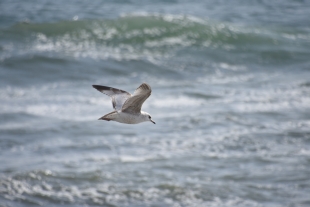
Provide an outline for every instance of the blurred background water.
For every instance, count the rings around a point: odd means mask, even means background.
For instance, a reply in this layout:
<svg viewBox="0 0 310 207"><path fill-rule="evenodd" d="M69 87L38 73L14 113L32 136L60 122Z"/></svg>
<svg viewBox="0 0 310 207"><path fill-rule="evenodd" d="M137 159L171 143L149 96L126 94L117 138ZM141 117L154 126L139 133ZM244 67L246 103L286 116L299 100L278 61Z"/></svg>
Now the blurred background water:
<svg viewBox="0 0 310 207"><path fill-rule="evenodd" d="M179 0L143 1L139 0L93 1L0 0L0 206L124 206L128 207L147 206L215 206L310 206L310 1L298 0L269 1L265 0L249 1L199 1ZM145 123L136 126L96 120L113 109L110 99L92 88L92 84L106 85L133 92L143 81L152 85L153 93L143 106L143 110L148 111L157 124Z"/></svg>

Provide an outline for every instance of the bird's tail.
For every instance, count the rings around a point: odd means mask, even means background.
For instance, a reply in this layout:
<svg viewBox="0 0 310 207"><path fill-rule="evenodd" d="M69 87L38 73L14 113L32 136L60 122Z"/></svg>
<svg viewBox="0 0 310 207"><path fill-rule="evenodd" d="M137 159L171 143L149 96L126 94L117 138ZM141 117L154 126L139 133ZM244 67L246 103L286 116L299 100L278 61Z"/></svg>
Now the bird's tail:
<svg viewBox="0 0 310 207"><path fill-rule="evenodd" d="M114 112L111 112L98 119L99 120L104 120L109 121L114 120L116 115L117 115L117 111L112 111Z"/></svg>

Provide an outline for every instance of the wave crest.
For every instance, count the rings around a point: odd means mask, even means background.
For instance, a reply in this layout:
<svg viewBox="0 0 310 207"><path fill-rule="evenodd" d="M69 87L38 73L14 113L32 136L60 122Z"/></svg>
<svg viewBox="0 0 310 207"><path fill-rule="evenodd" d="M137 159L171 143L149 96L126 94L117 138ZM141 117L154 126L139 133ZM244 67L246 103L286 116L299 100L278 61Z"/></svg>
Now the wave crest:
<svg viewBox="0 0 310 207"><path fill-rule="evenodd" d="M294 34L281 31L271 30L256 27L248 28L227 23L219 22L182 15L144 14L132 14L130 15L124 15L116 19L66 21L53 23L33 24L28 24L22 23L14 26L4 33L7 39L15 38L13 42L20 42L12 47L7 44L2 47L4 51L22 51L26 49L36 53L45 52L58 53L65 55L76 57L90 57L96 59L142 59L140 58L152 59L170 57L183 48L189 47L219 49L226 51L249 52L258 52L272 56L273 53L284 54L285 58L289 56L284 47L288 46L297 39L304 41L309 41L310 37L309 35L299 33Z"/></svg>

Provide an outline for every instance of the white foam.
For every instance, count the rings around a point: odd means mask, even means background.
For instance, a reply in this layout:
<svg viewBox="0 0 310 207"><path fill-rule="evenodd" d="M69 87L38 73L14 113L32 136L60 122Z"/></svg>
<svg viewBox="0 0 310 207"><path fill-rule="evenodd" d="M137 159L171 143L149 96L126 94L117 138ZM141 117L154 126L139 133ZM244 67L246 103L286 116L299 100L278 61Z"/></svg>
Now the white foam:
<svg viewBox="0 0 310 207"><path fill-rule="evenodd" d="M177 108L189 106L191 107L200 106L203 104L203 101L199 99L194 99L186 96L182 96L173 96L157 97L152 100L152 105L162 108Z"/></svg>
<svg viewBox="0 0 310 207"><path fill-rule="evenodd" d="M123 155L121 156L120 157L121 162L143 162L147 160L147 159L146 157L138 156L140 157L136 156Z"/></svg>

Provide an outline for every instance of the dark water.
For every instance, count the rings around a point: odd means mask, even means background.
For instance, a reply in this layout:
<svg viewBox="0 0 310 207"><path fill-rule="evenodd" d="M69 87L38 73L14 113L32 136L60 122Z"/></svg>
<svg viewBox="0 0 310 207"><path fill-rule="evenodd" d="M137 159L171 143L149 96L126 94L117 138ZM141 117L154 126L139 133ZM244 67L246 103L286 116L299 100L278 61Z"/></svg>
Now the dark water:
<svg viewBox="0 0 310 207"><path fill-rule="evenodd" d="M304 1L208 1L97 1L17 1L1 0L0 6L0 206L124 206L128 207L145 206L211 206L215 207L222 206L310 206L310 1ZM127 125L96 120L113 109L110 99L92 88L92 84L107 85L133 92L143 81L149 83L153 90L151 97L145 102L143 109L151 114L157 124L147 123L136 125Z"/></svg>

